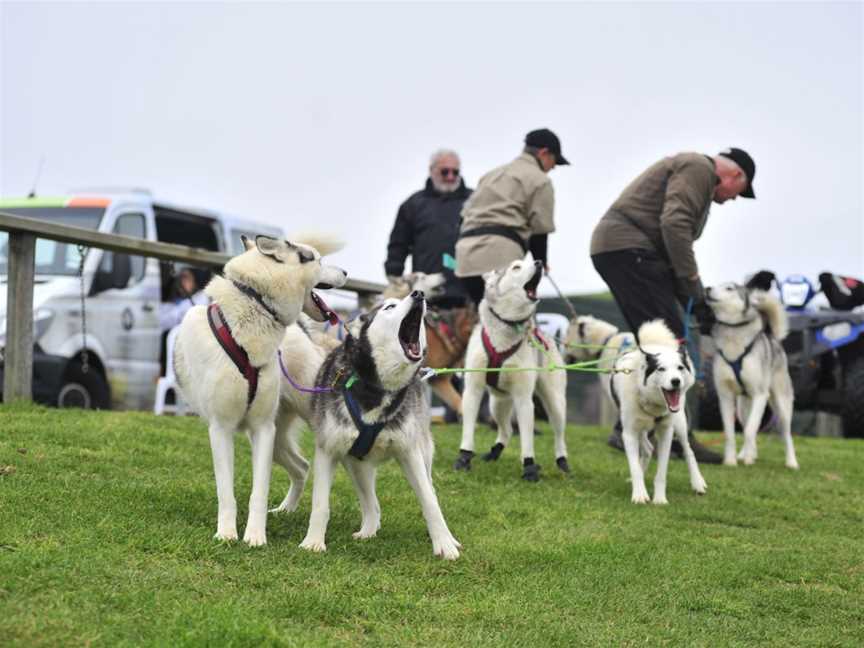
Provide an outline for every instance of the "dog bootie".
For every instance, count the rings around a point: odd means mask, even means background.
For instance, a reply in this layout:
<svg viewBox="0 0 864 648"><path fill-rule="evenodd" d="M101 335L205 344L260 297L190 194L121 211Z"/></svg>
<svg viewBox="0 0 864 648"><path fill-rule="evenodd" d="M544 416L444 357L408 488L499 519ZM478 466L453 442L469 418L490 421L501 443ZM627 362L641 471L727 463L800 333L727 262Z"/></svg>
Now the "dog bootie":
<svg viewBox="0 0 864 648"><path fill-rule="evenodd" d="M496 461L500 456L505 446L499 442L494 444L490 449L490 451L482 455L482 459L485 461Z"/></svg>
<svg viewBox="0 0 864 648"><path fill-rule="evenodd" d="M524 459L522 479L531 482L538 482L540 478L539 473L541 468L540 465L534 463L534 459Z"/></svg>
<svg viewBox="0 0 864 648"><path fill-rule="evenodd" d="M460 470L469 471L471 468L471 461L475 453L471 451L460 449L460 453L459 456L454 463L454 469L458 471Z"/></svg>

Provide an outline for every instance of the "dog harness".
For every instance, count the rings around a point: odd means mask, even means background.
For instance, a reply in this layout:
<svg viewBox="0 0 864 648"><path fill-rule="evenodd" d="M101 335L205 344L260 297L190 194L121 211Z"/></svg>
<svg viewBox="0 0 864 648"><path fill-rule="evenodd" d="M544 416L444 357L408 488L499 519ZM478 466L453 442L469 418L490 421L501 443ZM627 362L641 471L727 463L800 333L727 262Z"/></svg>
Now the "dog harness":
<svg viewBox="0 0 864 648"><path fill-rule="evenodd" d="M208 306L208 320L211 330L222 348L235 365L248 384L247 401L247 411L251 405L256 395L260 368L252 366L247 353L235 340L218 304L214 302Z"/></svg>
<svg viewBox="0 0 864 648"><path fill-rule="evenodd" d="M487 355L487 367L491 369L500 369L505 361L518 351L524 340L519 340L515 345L502 352L497 351L492 344L485 327L481 328L481 336L484 349ZM499 372L490 372L486 374L486 385L498 390L499 376Z"/></svg>
<svg viewBox="0 0 864 648"><path fill-rule="evenodd" d="M717 350L722 359L729 365L733 372L735 378L744 396L750 397L741 377L743 361L752 350L760 336L766 332L763 330L757 334L745 348L742 354L734 361L729 360L719 348Z"/></svg>
<svg viewBox="0 0 864 648"><path fill-rule="evenodd" d="M381 420L371 424L363 421L361 408L350 392L350 388L357 378L351 377L342 388L342 394L346 407L359 434L349 450L348 454L360 460L366 457L371 450L379 434L389 421L385 416L397 410L405 396L408 387L403 387L395 396L384 412Z"/></svg>

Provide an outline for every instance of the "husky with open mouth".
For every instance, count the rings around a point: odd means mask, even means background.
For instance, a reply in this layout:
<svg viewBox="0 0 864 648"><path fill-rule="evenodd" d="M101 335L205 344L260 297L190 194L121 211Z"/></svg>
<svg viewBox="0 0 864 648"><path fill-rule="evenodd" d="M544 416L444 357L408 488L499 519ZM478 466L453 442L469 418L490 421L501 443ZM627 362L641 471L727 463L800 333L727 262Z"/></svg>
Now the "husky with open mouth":
<svg viewBox="0 0 864 648"><path fill-rule="evenodd" d="M345 342L326 356L314 379L314 393L308 396L283 382L283 401L280 407L280 438L274 459L292 473L292 487L279 510L294 510L302 487L302 462L293 439L285 437L298 431L291 418L298 415L309 422L316 435L312 508L307 534L300 547L317 552L326 550L325 538L329 515L329 497L336 464L341 462L352 478L361 505L362 523L354 538L373 538L380 527L380 508L375 490L376 466L392 457L396 459L420 502L435 555L450 560L458 558L460 545L447 528L432 482L433 443L428 405L419 371L426 353L425 300L422 292L416 291L401 300L388 299L354 321ZM302 346L282 345L286 380L310 380L310 370L322 349L309 339L305 344L307 351L298 352ZM298 328L289 331L297 340Z"/></svg>
<svg viewBox="0 0 864 648"><path fill-rule="evenodd" d="M619 409L623 430L623 440L632 483L632 502L647 503L650 499L645 483L645 475L653 450L648 434L653 430L657 440L657 470L654 483L653 504L667 504L666 479L673 435L678 435L690 475L691 488L698 494L704 494L707 487L687 438L687 423L684 411L686 391L695 383L690 359L685 348L662 320L653 320L642 325L638 332L638 345L625 352L614 361L611 373L603 377L611 398Z"/></svg>
<svg viewBox="0 0 864 648"><path fill-rule="evenodd" d="M317 237L292 242L258 235L254 243L244 238L245 252L229 261L224 268L224 276L215 276L205 290L212 304L190 308L181 323L174 351L174 368L182 396L198 414L208 422L218 500L217 539L237 540L237 508L234 496L234 433L246 430L252 447L253 481L244 540L251 546L265 545L267 505L274 441L274 424L279 388L276 351L287 326L295 322L302 311L315 320L335 318L335 314L313 288L341 287L346 281L346 271L322 263L320 255L339 249L335 241Z"/></svg>
<svg viewBox="0 0 864 648"><path fill-rule="evenodd" d="M565 437L566 413L566 371L521 371L551 364L562 365L563 361L557 347L544 338L533 322L537 304L537 287L543 274L542 262L534 260L529 251L524 259L513 261L505 268L484 274L485 295L479 306L479 319L467 347L465 369L493 368L504 372L466 372L463 394L463 430L459 456L453 467L458 470L469 470L474 453L474 437L477 418L484 388L489 390L491 411L498 425L498 434L495 444L482 458L487 461L497 460L511 437L511 413L515 410L520 432L523 479L538 482L540 466L534 460L534 409L533 396L535 391L543 404L554 432L556 464L564 472L570 472Z"/></svg>

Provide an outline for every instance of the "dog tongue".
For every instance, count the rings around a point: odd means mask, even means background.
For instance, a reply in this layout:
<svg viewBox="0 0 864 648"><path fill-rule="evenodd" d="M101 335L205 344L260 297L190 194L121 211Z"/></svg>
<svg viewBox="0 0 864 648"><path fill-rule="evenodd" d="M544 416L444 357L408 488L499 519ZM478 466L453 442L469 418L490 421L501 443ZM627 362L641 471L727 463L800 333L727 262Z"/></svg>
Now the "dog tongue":
<svg viewBox="0 0 864 648"><path fill-rule="evenodd" d="M321 312L328 320L330 324L336 326L339 322L338 315L330 308L317 292L312 291L313 299Z"/></svg>
<svg viewBox="0 0 864 648"><path fill-rule="evenodd" d="M670 410L676 410L679 408L680 396L680 391L671 391L663 390L664 396L666 400L668 406Z"/></svg>

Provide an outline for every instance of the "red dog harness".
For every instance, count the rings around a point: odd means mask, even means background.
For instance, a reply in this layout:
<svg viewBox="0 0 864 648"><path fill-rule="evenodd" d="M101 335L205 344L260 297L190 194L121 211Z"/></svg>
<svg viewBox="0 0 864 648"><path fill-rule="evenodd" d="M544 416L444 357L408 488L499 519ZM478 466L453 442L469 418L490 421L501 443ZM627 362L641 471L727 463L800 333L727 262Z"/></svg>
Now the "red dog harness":
<svg viewBox="0 0 864 648"><path fill-rule="evenodd" d="M522 339L510 348L502 352L497 351L492 344L484 326L481 330L482 342L487 355L487 367L493 369L500 369L505 361L513 355L522 346ZM498 385L500 372L490 372L486 374L486 385L498 390Z"/></svg>
<svg viewBox="0 0 864 648"><path fill-rule="evenodd" d="M247 404L247 410L251 405L256 395L260 368L252 366L247 353L235 340L218 304L212 303L208 308L208 321L212 332L223 349L248 383Z"/></svg>

